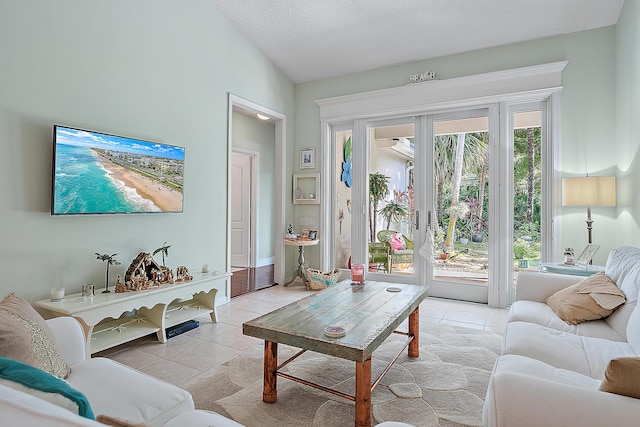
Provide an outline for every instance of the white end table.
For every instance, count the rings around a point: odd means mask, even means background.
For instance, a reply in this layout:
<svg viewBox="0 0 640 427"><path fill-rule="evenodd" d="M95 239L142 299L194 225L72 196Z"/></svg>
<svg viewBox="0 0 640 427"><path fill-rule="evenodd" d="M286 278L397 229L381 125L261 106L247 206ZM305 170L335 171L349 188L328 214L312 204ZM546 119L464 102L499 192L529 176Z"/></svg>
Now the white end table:
<svg viewBox="0 0 640 427"><path fill-rule="evenodd" d="M285 245L296 246L299 248L298 265L297 269L294 272L291 279L283 285L286 287L292 284L298 277L302 278L304 285L308 290L307 277L306 271L304 265L304 247L317 245L320 241L317 239L313 240L307 239L293 239L285 238L284 241Z"/></svg>
<svg viewBox="0 0 640 427"><path fill-rule="evenodd" d="M603 272L606 268L604 266L592 265L569 265L562 262L548 262L546 263L542 263L541 266L542 271L559 274L575 275L582 276L590 276L599 272Z"/></svg>

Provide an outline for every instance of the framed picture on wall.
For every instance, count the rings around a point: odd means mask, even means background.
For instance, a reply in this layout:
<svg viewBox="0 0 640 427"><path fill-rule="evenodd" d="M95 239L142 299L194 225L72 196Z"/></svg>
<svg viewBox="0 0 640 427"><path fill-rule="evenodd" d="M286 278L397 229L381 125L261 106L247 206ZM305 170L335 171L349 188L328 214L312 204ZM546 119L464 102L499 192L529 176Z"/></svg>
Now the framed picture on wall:
<svg viewBox="0 0 640 427"><path fill-rule="evenodd" d="M315 148L306 148L300 150L300 169L311 168L315 168Z"/></svg>

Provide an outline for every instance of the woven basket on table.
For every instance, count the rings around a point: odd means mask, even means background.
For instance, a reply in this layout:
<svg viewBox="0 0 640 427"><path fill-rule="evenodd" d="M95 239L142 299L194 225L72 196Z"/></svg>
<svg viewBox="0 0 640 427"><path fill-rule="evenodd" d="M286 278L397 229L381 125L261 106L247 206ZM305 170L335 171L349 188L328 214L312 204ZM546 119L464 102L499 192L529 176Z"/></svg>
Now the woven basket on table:
<svg viewBox="0 0 640 427"><path fill-rule="evenodd" d="M329 287L333 286L338 280L340 276L340 269L335 269L329 272L324 272L315 269L307 268L307 285L309 289L314 290L320 290Z"/></svg>

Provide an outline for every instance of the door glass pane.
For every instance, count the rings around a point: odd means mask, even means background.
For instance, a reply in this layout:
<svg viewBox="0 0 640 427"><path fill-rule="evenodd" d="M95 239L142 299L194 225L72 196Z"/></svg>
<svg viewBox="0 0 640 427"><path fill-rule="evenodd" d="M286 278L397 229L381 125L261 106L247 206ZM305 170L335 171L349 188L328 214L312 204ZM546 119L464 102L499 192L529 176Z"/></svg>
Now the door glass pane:
<svg viewBox="0 0 640 427"><path fill-rule="evenodd" d="M514 113L513 117L514 129L513 133L514 197L513 214L514 234L513 255L515 272L528 269L538 269L541 253L540 225L541 221L540 209L541 205L541 111L535 111Z"/></svg>
<svg viewBox="0 0 640 427"><path fill-rule="evenodd" d="M415 127L414 123L369 128L369 206L368 213L369 235L368 239L369 249L369 271L397 275L405 277L413 275L414 269L414 133Z"/></svg>
<svg viewBox="0 0 640 427"><path fill-rule="evenodd" d="M489 147L488 116L434 122L434 210L435 214L434 227L434 280L487 285L489 263L488 250L489 222L488 217Z"/></svg>
<svg viewBox="0 0 640 427"><path fill-rule="evenodd" d="M334 263L336 268L348 268L351 252L352 245L351 236L351 219L352 205L351 190L352 182L351 167L352 161L351 144L352 130L334 131L335 151L335 178L334 187L336 192L335 197L336 202L335 211L334 246Z"/></svg>

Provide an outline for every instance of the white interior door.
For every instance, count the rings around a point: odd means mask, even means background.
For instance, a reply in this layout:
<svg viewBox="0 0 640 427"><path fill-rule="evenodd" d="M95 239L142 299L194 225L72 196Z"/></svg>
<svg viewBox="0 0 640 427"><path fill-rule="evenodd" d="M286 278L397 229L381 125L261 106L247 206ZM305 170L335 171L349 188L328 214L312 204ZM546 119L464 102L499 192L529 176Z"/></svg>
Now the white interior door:
<svg viewBox="0 0 640 427"><path fill-rule="evenodd" d="M231 206L231 265L234 267L251 267L250 263L251 241L251 182L252 156L247 154L234 152L232 155L232 166L231 175L232 183Z"/></svg>

